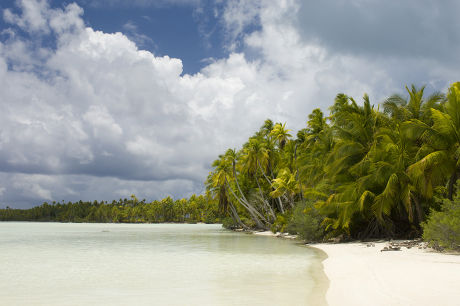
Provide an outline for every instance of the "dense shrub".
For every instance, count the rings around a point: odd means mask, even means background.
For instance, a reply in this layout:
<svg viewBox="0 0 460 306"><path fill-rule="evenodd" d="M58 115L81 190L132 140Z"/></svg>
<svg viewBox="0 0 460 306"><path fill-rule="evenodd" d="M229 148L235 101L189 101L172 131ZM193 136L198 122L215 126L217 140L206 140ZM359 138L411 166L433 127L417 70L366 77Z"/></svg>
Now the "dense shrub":
<svg viewBox="0 0 460 306"><path fill-rule="evenodd" d="M234 219L229 216L227 216L221 220L222 222L222 226L227 229L233 229L238 228L238 225Z"/></svg>
<svg viewBox="0 0 460 306"><path fill-rule="evenodd" d="M285 232L288 221L291 217L291 214L289 213L284 213L286 214L281 214L277 215L275 222L273 224L270 229L273 233L281 232Z"/></svg>
<svg viewBox="0 0 460 306"><path fill-rule="evenodd" d="M460 194L457 190L457 195L453 201L448 200L444 200L440 211L432 210L428 220L422 224L423 231L423 239L429 242L431 246L460 250Z"/></svg>
<svg viewBox="0 0 460 306"><path fill-rule="evenodd" d="M304 239L304 240L309 242L316 241L320 241L324 236L324 228L321 224L324 218L317 210L311 202L305 203L297 203L295 207L291 218L286 226L286 231L293 234L298 234L300 238Z"/></svg>

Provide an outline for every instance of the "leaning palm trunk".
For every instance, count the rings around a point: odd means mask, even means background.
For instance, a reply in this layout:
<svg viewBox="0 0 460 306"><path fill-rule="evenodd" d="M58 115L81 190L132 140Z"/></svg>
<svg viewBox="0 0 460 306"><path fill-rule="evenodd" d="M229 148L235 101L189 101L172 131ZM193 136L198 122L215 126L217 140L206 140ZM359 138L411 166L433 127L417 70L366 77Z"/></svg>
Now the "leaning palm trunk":
<svg viewBox="0 0 460 306"><path fill-rule="evenodd" d="M299 185L299 188L300 198L303 203L303 199L302 184L299 175L299 171L297 163L297 143L295 144L294 155L294 163L296 170L296 181L297 181Z"/></svg>
<svg viewBox="0 0 460 306"><path fill-rule="evenodd" d="M264 177L270 185L272 189L273 191L274 189L274 188L271 180L267 177L265 173L261 167L259 162L257 162L258 166ZM284 208L280 197L277 197L278 202L280 211L283 215L284 213Z"/></svg>
<svg viewBox="0 0 460 306"><path fill-rule="evenodd" d="M257 172L255 178L258 186L259 192L261 199L261 200L265 206L266 207L269 209L267 210L270 216L270 218L271 216L273 221L274 219L275 221L276 217L273 210L271 206L267 201L264 196L262 192L261 185L260 187L259 181L257 177Z"/></svg>
<svg viewBox="0 0 460 306"><path fill-rule="evenodd" d="M246 198L239 185L236 173L236 165L234 160L232 161L233 167L233 174L235 181L238 190L245 202L249 203Z"/></svg>
<svg viewBox="0 0 460 306"><path fill-rule="evenodd" d="M240 187L237 177L236 172L236 164L234 160L232 161L233 167L233 173L236 185L239 192L241 196L241 199L237 197L231 188L230 188L233 194L239 201L242 205L246 207L248 211L251 211L261 219L267 224L269 224L269 223L265 218L265 217L258 212L249 202L246 198ZM266 228L265 225L264 228ZM242 203L244 202L245 204Z"/></svg>
<svg viewBox="0 0 460 306"><path fill-rule="evenodd" d="M448 187L448 199L452 201L453 200L454 186L457 180L457 169L455 169L451 176L449 180Z"/></svg>
<svg viewBox="0 0 460 306"><path fill-rule="evenodd" d="M293 197L289 198L284 194L282 196L285 201L290 204L291 208L295 207L294 206L294 202Z"/></svg>
<svg viewBox="0 0 460 306"><path fill-rule="evenodd" d="M231 213L232 219L241 227L245 229L247 229L247 227L241 220L233 204L230 201L229 205Z"/></svg>
<svg viewBox="0 0 460 306"><path fill-rule="evenodd" d="M239 198L233 190L230 185L227 179L226 181L229 187L229 189L233 195L242 206L248 211L251 216L251 217L258 227L263 229L267 229L267 226L265 225L269 222L246 200L245 196L244 198ZM264 223L262 221L263 219Z"/></svg>

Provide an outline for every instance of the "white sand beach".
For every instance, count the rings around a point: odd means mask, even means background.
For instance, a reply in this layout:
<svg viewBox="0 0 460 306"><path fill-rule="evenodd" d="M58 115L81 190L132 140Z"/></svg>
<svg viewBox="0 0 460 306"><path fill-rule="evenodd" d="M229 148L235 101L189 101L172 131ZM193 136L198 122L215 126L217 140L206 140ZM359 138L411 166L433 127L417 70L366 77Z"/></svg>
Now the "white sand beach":
<svg viewBox="0 0 460 306"><path fill-rule="evenodd" d="M402 247L400 251L380 251L389 244L384 242L375 243L375 246L368 247L366 243L352 242L354 243L326 244L314 244L313 247L323 250L329 256L323 263L325 272L330 282L326 297L329 306L342 305L419 305L460 305L460 255L453 255L436 253L427 249L409 248Z"/></svg>

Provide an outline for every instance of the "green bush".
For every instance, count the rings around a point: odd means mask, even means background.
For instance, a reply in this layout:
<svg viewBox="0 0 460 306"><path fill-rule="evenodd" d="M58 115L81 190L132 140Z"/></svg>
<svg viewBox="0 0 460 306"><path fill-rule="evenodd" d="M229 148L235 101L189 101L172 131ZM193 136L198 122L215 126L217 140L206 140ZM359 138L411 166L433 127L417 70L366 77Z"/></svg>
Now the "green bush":
<svg viewBox="0 0 460 306"><path fill-rule="evenodd" d="M324 218L317 210L311 202L305 203L297 203L295 207L291 218L286 227L286 230L290 233L294 234L295 232L301 238L308 242L319 241L323 238L325 233L324 228L321 224Z"/></svg>
<svg viewBox="0 0 460 306"><path fill-rule="evenodd" d="M276 218L275 222L271 225L270 229L273 233L282 232L282 229L285 227L286 223L286 218L280 214L281 215L277 215Z"/></svg>
<svg viewBox="0 0 460 306"><path fill-rule="evenodd" d="M207 224L210 224L217 223L218 219L213 211L209 211L204 217L203 222Z"/></svg>
<svg viewBox="0 0 460 306"><path fill-rule="evenodd" d="M222 226L227 229L234 229L238 227L238 224L229 216L228 216L222 219Z"/></svg>
<svg viewBox="0 0 460 306"><path fill-rule="evenodd" d="M275 222L273 224L270 229L273 233L282 232L282 233L286 231L286 226L287 228L288 221L291 217L292 216L288 213L284 213L286 214L281 214L277 215Z"/></svg>
<svg viewBox="0 0 460 306"><path fill-rule="evenodd" d="M460 250L460 192L457 191L457 195L453 201L448 200L444 200L440 211L432 210L427 221L422 224L423 232L423 239L431 244L431 246L451 249Z"/></svg>
<svg viewBox="0 0 460 306"><path fill-rule="evenodd" d="M256 228L256 223L251 219L244 216L240 216L240 218L243 224L249 228Z"/></svg>

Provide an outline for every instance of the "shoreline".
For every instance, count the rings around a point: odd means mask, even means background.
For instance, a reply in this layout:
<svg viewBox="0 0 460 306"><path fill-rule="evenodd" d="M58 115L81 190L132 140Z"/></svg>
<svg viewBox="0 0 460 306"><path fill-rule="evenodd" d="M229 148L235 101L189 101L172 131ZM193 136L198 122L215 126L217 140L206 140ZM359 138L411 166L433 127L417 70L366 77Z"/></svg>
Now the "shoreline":
<svg viewBox="0 0 460 306"><path fill-rule="evenodd" d="M391 246L389 242L381 240L376 242L319 243L306 245L324 254L321 261L324 278L319 274L317 289L322 290L328 306L343 305L380 305L384 306L393 305L457 305L460 300L460 253L441 253L425 247L411 240L415 245L409 248L403 245L397 250L383 251ZM252 234L272 237L294 239L294 235L286 235L265 231ZM326 289L321 285L327 283Z"/></svg>
<svg viewBox="0 0 460 306"><path fill-rule="evenodd" d="M325 305L329 305L327 298L327 293L329 290L330 284L330 280L325 272L324 265L324 261L328 258L328 254L323 250L314 247L299 240L296 241L299 243L308 248L315 253L317 258L315 264L312 264L310 271L313 278L315 280L310 297L311 299L309 305L316 305L320 306ZM268 231L244 230L238 230L235 232L239 232L259 236L278 238L289 240L296 240L299 236L279 232L275 233Z"/></svg>

